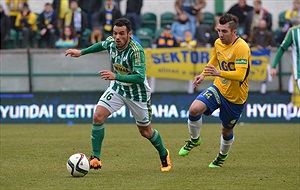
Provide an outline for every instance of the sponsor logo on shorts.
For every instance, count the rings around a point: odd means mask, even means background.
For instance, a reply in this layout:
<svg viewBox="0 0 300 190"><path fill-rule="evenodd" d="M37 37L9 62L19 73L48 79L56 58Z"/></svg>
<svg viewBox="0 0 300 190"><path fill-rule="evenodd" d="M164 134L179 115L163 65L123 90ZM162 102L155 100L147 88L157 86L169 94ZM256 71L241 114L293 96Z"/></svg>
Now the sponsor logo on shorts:
<svg viewBox="0 0 300 190"><path fill-rule="evenodd" d="M227 125L230 129L231 128L235 125L236 121L237 120L231 120L229 124Z"/></svg>
<svg viewBox="0 0 300 190"><path fill-rule="evenodd" d="M211 87L208 87L208 91L209 90L213 93L216 100L218 104L221 104L221 100L218 93L215 88Z"/></svg>

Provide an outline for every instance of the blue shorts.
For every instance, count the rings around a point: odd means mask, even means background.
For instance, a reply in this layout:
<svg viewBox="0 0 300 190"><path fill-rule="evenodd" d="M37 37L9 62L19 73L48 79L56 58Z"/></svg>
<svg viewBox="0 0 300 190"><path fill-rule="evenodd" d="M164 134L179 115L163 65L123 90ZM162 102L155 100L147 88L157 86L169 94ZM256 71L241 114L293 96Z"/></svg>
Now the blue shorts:
<svg viewBox="0 0 300 190"><path fill-rule="evenodd" d="M219 116L223 126L226 128L231 129L235 126L242 113L244 106L244 104L234 104L225 99L214 85L212 85L200 93L196 98L196 100L199 100L206 104L207 108L205 112L203 113L206 115L211 115L216 109L220 108L220 112Z"/></svg>

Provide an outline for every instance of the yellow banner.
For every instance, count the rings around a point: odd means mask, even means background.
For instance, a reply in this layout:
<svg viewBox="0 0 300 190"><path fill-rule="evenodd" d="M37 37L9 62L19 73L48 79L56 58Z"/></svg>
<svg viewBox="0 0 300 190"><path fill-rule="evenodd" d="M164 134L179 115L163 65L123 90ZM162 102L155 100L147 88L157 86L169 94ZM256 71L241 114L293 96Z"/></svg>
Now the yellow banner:
<svg viewBox="0 0 300 190"><path fill-rule="evenodd" d="M193 49L187 48L159 48L155 49L145 49L146 62L147 68L147 76L150 77L170 79L183 80L193 80L194 76L200 74L212 56L213 48L197 48ZM255 50L252 52L251 50L252 58L252 63L254 63L251 68L250 76L250 80L261 81L266 79L268 60L269 62L269 55L267 55L265 51Z"/></svg>
<svg viewBox="0 0 300 190"><path fill-rule="evenodd" d="M202 71L212 55L212 48L199 48L195 49L181 48L159 48L155 49L147 49L145 50L147 69L147 76L151 77L171 79L184 80L193 80L194 76Z"/></svg>
<svg viewBox="0 0 300 190"><path fill-rule="evenodd" d="M270 50L266 49L262 49L252 48L251 51L252 67L251 65L250 71L249 80L256 81L263 81L267 79L267 74L268 72L267 67L269 63L269 60Z"/></svg>

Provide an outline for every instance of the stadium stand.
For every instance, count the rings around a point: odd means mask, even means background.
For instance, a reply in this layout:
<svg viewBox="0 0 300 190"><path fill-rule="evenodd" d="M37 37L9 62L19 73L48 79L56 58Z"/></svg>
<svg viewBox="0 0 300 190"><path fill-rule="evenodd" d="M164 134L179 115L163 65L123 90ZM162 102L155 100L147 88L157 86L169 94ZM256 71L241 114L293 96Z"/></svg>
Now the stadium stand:
<svg viewBox="0 0 300 190"><path fill-rule="evenodd" d="M138 29L135 34L137 38L139 38L141 42L142 47L144 48L148 48L152 46L153 41L153 37L154 33L153 33L152 29L148 28L143 28L143 27L139 29Z"/></svg>
<svg viewBox="0 0 300 190"><path fill-rule="evenodd" d="M214 22L214 14L210 12L203 12L203 22L202 20L201 24L206 24L210 26L212 26Z"/></svg>
<svg viewBox="0 0 300 190"><path fill-rule="evenodd" d="M171 25L174 20L175 14L176 13L170 12L163 12L165 13L161 14L160 19L160 27L163 28L167 25Z"/></svg>
<svg viewBox="0 0 300 190"><path fill-rule="evenodd" d="M17 39L18 41L17 37L17 33L16 30L12 29L10 29L9 39L6 45L6 48L11 49L13 49L17 47Z"/></svg>
<svg viewBox="0 0 300 190"><path fill-rule="evenodd" d="M147 28L151 29L153 33L156 31L157 23L157 18L156 14L151 12L147 12L147 13L142 14L142 28Z"/></svg>

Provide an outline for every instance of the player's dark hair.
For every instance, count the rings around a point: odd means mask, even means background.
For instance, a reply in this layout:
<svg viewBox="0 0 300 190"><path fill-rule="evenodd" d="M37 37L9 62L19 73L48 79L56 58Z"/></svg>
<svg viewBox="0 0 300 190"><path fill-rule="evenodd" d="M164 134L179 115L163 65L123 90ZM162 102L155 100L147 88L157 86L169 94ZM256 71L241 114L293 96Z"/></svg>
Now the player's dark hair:
<svg viewBox="0 0 300 190"><path fill-rule="evenodd" d="M239 21L237 16L230 14L228 14L228 13L220 17L219 23L222 25L227 24L225 23L229 23L229 27L232 31L233 30L237 29L238 23Z"/></svg>
<svg viewBox="0 0 300 190"><path fill-rule="evenodd" d="M124 18L120 18L116 20L115 21L113 25L116 26L120 27L125 26L126 26L127 32L130 32L131 30L131 25L130 21L126 18L122 17Z"/></svg>

